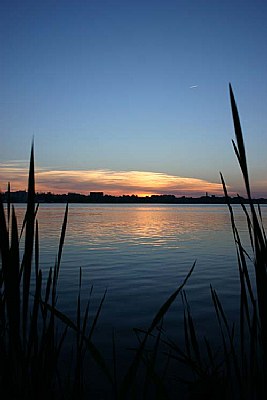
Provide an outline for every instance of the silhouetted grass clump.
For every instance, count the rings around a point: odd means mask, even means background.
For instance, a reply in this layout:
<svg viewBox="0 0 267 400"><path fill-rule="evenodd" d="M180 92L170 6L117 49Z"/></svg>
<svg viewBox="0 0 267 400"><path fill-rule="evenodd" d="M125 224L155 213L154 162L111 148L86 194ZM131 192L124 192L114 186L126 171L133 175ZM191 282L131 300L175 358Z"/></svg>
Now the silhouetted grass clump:
<svg viewBox="0 0 267 400"><path fill-rule="evenodd" d="M74 322L57 309L57 286L68 216L68 204L66 208L59 243L58 253L54 266L49 271L47 278L44 282L39 263L39 240L37 215L38 207L35 203L34 157L32 145L29 171L27 207L20 234L18 230L17 220L14 208L10 203L10 185L8 185L8 198L6 212L0 198L0 247L2 264L0 274L0 385L1 397L7 399L42 399L65 398L81 398L83 391L83 359L87 350L107 377L108 371L102 357L93 344L91 339L101 310L105 294L90 327L89 323L89 300L83 316L81 310L81 270L77 306L76 321ZM67 379L65 371L60 371L58 366L67 331L73 331L76 336L76 345L69 377ZM24 250L21 257L20 248L21 238L24 233Z"/></svg>
<svg viewBox="0 0 267 400"><path fill-rule="evenodd" d="M189 305L184 292L183 293L184 315L184 347L180 347L175 343L167 341L167 345L172 351L171 357L186 366L192 372L192 380L188 382L188 394L191 399L207 398L218 399L265 399L267 395L267 244L260 206L256 209L252 200L245 147L238 111L232 89L230 84L230 97L236 142L232 141L234 149L242 174L249 204L247 209L240 196L240 203L247 221L247 231L252 249L246 250L243 245L235 221L234 211L231 205L223 175L221 173L221 180L230 215L232 229L236 250L238 265L240 288L240 304L238 320L232 323L228 319L223 306L215 289L210 287L212 302L219 328L217 344L221 344L219 351L207 338L199 340ZM211 341L214 343L214 336Z"/></svg>
<svg viewBox="0 0 267 400"><path fill-rule="evenodd" d="M195 262L182 283L160 308L146 331L135 330L139 341L128 369L120 380L118 378L115 339L113 334L112 341L113 363L112 371L108 368L103 357L93 343L92 338L105 298L104 294L96 314L89 319L89 300L83 314L81 310L81 289L82 275L80 269L79 288L75 323L57 308L57 285L60 274L60 266L67 224L68 210L67 204L60 237L58 253L54 266L50 268L48 276L44 281L39 262L38 207L35 203L34 158L32 145L29 171L27 208L20 233L14 208L10 202L10 184L8 189L6 210L0 199L0 248L2 264L0 274L0 388L3 399L79 399L86 398L84 391L84 358L88 355L93 359L103 381L109 385L110 391L106 398L118 400L133 399L169 399L173 394L168 389L166 378L170 361L177 361L191 373L192 379L187 382L187 399L265 399L267 392L267 245L260 207L256 209L252 200L244 142L238 113L233 93L230 85L230 96L236 139L233 145L243 177L249 203L248 209L239 199L246 218L253 257L249 256L251 252L244 248L235 222L235 218L222 174L221 180L229 211L237 256L240 286L240 298L239 321L235 324L229 321L215 289L210 287L212 303L219 328L217 344L221 344L219 352L208 338L199 339L184 288L195 266ZM164 338L163 319L172 304L180 294L184 308L184 343L180 344ZM65 339L70 330L75 339L72 363L68 376L61 368L60 359L65 350ZM163 346L167 355L165 364L159 368L158 356ZM24 234L24 252L20 250L21 239ZM147 347L152 339L153 349ZM174 394L174 398L181 396L180 392Z"/></svg>

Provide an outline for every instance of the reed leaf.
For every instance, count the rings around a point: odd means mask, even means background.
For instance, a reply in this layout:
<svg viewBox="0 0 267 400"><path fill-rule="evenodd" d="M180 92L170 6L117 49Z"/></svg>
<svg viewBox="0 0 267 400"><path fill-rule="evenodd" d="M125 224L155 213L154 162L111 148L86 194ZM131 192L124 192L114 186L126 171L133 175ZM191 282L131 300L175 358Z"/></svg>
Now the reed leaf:
<svg viewBox="0 0 267 400"><path fill-rule="evenodd" d="M10 186L10 182L8 182L7 197L7 214L8 228L8 232L9 230L10 224L11 208L11 199Z"/></svg>
<svg viewBox="0 0 267 400"><path fill-rule="evenodd" d="M37 288L37 284L39 272L39 234L38 225L38 221L36 220L35 238L35 270L36 286Z"/></svg>
<svg viewBox="0 0 267 400"><path fill-rule="evenodd" d="M97 312L93 321L93 323L89 333L88 339L91 340L93 333L97 323L98 319L100 315L101 310L106 296L107 290L108 289L106 289L99 305Z"/></svg>
<svg viewBox="0 0 267 400"><path fill-rule="evenodd" d="M8 267L9 253L9 237L7 228L5 215L4 208L2 200L2 195L0 192L0 250L2 262L2 265L3 279L5 279L5 274Z"/></svg>
<svg viewBox="0 0 267 400"><path fill-rule="evenodd" d="M258 211L259 217L261 228L262 233L263 233L265 245L265 248L267 248L267 240L265 230L263 223L262 215L261 210L260 204L258 204Z"/></svg>
<svg viewBox="0 0 267 400"><path fill-rule="evenodd" d="M14 209L12 205L11 242L9 264L8 269L6 275L5 289L7 307L7 311L10 328L10 334L18 351L20 344L20 293L19 270L19 247L18 232L17 221Z"/></svg>
<svg viewBox="0 0 267 400"><path fill-rule="evenodd" d="M38 344L38 313L41 295L42 281L42 272L40 271L39 270L35 291L33 309L31 318L31 322L29 331L28 350L28 357L30 357L31 351L33 345L35 348L35 353L37 352Z"/></svg>
<svg viewBox="0 0 267 400"><path fill-rule="evenodd" d="M237 143L237 147L233 141L233 143L235 152L237 156L241 169L244 179L247 192L249 199L251 199L250 187L249 182L247 163L246 156L245 148L241 126L239 116L231 84L229 84L230 97L232 112L233 119L235 132Z"/></svg>
<svg viewBox="0 0 267 400"><path fill-rule="evenodd" d="M34 234L35 202L35 189L34 166L34 148L32 143L30 162L29 174L28 183L28 189L27 212L26 210L27 218L26 224L25 243L24 257L23 284L23 313L22 317L23 331L23 335L24 343L25 345L26 339L27 320L28 314L28 309L30 286L31 271L33 250Z"/></svg>
<svg viewBox="0 0 267 400"><path fill-rule="evenodd" d="M57 264L56 272L56 276L58 279L60 264L62 255L63 247L66 233L68 214L68 204L67 202L66 206L63 223L62 226L60 240L58 253Z"/></svg>

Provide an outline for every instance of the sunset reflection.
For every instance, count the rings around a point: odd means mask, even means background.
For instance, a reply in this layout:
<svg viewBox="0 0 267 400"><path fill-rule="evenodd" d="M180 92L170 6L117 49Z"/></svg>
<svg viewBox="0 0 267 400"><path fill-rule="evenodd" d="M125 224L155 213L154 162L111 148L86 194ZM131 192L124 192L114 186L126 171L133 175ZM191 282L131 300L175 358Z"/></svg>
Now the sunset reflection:
<svg viewBox="0 0 267 400"><path fill-rule="evenodd" d="M221 229L228 224L228 216L219 212L219 206L215 210L211 207L205 207L205 225L203 221L202 214L203 207L165 206L140 206L132 205L122 206L116 205L112 206L92 205L70 205L68 226L67 230L66 245L81 246L89 251L98 250L116 250L123 244L133 249L138 246L177 248L184 247L186 242L199 241L199 233L206 233L210 237L210 232ZM38 213L41 239L49 236L56 249L56 241L62 222L64 210L64 206L55 204L50 206L40 206ZM18 212L20 219L23 213L20 205ZM226 209L222 205L222 210Z"/></svg>

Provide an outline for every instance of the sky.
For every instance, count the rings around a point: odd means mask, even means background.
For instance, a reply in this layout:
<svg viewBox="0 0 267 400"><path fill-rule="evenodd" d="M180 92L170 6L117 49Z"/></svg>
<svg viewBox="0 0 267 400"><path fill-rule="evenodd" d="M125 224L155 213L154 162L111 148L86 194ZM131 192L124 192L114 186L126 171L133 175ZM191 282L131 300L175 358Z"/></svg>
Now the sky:
<svg viewBox="0 0 267 400"><path fill-rule="evenodd" d="M34 137L36 172L36 190L56 193L102 191L108 194L136 194L140 195L165 194L200 196L206 193L222 195L219 172L223 172L230 194L243 193L243 184L231 144L234 134L228 88L230 81L234 90L243 129L254 196L267 196L267 75L267 2L263 0L141 0L32 0L0 0L0 9L0 190L5 191L8 180L13 190L24 190L27 186L27 173L31 143Z"/></svg>

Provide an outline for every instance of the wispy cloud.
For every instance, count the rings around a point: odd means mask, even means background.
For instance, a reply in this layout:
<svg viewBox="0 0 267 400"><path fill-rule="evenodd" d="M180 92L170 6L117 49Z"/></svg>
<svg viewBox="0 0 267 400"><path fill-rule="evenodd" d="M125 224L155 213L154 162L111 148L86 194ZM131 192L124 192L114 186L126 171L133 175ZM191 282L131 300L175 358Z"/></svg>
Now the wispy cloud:
<svg viewBox="0 0 267 400"><path fill-rule="evenodd" d="M189 89L194 89L198 87L200 85L193 85L189 87L191 88Z"/></svg>
<svg viewBox="0 0 267 400"><path fill-rule="evenodd" d="M202 195L206 192L217 194L222 194L221 184L207 181L202 179L183 177L159 172L137 171L116 171L104 169L90 170L51 170L36 168L36 188L38 192L49 191L57 193L76 192L87 194L91 191L103 191L108 194L118 195L123 194L136 194L140 195L163 194L169 194L193 196L197 196ZM11 181L12 190L24 190L27 186L27 181L28 169L25 163L12 163L0 164L1 184L1 190L6 190L3 186L4 182Z"/></svg>

